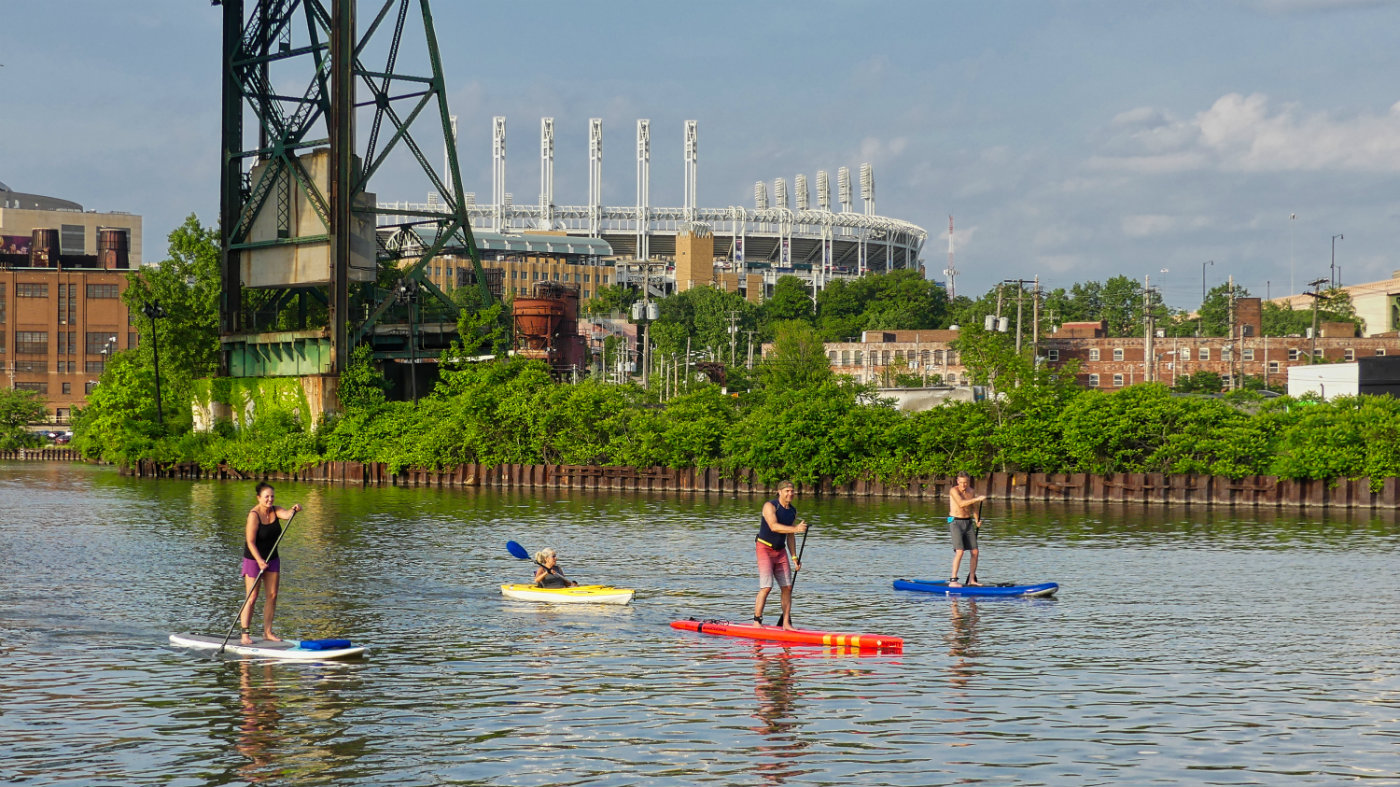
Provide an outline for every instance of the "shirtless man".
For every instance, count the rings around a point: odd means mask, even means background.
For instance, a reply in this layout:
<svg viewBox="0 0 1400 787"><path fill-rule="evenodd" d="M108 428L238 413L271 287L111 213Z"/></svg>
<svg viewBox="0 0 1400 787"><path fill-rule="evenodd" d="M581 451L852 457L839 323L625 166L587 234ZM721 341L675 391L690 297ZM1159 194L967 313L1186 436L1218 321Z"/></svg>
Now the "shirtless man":
<svg viewBox="0 0 1400 787"><path fill-rule="evenodd" d="M976 573L978 561L977 532L981 525L981 505L986 496L975 496L971 487L969 473L959 472L956 478L956 486L949 491L949 510L950 532L954 551L949 587L963 587L958 578L960 565L965 551L970 553L970 571L967 586L979 586Z"/></svg>

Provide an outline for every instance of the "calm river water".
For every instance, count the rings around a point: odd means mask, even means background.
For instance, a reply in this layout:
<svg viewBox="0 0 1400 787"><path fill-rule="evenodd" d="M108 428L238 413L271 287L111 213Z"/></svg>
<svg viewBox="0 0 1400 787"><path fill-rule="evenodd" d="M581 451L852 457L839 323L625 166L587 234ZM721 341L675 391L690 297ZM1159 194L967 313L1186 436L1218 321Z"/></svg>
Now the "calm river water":
<svg viewBox="0 0 1400 787"><path fill-rule="evenodd" d="M286 539L277 631L292 638L343 636L372 647L368 659L339 665L301 665L203 657L168 646L169 632L225 633L242 598L236 560L243 516L254 501L252 483L140 481L90 466L0 463L0 783L31 785L149 784L640 785L1246 785L1400 784L1400 638L1397 621L1400 532L1393 515L1121 507L993 507L983 538L982 580L1060 581L1057 600L957 601L891 590L894 577L945 577L950 554L941 510L921 502L797 499L812 526L795 610L800 626L903 635L902 655L865 656L696 635L667 627L677 617L747 619L756 583L751 547L761 500L278 485L278 503L305 505ZM506 540L557 548L571 577L640 589L629 607L563 608L504 600L498 585L528 579L531 566L508 555Z"/></svg>

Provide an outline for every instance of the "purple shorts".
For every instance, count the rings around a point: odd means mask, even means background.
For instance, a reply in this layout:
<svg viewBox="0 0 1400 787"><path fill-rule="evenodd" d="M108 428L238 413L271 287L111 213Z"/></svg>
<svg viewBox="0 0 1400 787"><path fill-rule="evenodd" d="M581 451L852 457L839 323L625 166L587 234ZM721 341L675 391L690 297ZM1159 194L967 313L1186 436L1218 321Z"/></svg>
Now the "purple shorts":
<svg viewBox="0 0 1400 787"><path fill-rule="evenodd" d="M242 574L247 577L256 579L259 575L259 567L257 561L250 558L244 558L242 562ZM268 562L266 571L263 573L278 573L280 568L280 558L275 558Z"/></svg>
<svg viewBox="0 0 1400 787"><path fill-rule="evenodd" d="M792 582L790 567L787 553L785 549L773 549L761 543L755 542L756 555L759 572L759 588L770 588L776 583L781 588L790 586Z"/></svg>

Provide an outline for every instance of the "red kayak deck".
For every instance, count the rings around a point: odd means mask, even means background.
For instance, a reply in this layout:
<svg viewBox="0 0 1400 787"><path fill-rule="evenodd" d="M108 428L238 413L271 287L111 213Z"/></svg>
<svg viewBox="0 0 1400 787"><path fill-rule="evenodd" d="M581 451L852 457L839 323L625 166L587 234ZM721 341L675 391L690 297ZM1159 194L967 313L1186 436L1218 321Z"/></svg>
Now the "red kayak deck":
<svg viewBox="0 0 1400 787"><path fill-rule="evenodd" d="M766 626L751 624L733 623L728 621L687 619L674 621L669 625L676 629L721 636L728 636L752 639L839 647L902 651L903 638L883 635L843 633L805 630L786 630L778 626Z"/></svg>

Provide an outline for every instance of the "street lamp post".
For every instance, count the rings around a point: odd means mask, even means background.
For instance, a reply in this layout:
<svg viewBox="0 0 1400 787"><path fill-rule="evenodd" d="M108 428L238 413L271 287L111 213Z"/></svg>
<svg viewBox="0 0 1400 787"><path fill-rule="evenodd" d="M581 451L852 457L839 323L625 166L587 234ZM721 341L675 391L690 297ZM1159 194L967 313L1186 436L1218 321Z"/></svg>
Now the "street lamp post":
<svg viewBox="0 0 1400 787"><path fill-rule="evenodd" d="M1342 233L1331 235L1331 287L1335 288L1339 286L1339 281L1336 273L1335 252L1335 245L1337 240L1345 238Z"/></svg>
<svg viewBox="0 0 1400 787"><path fill-rule="evenodd" d="M407 305L409 321L407 340L410 358L409 370L410 386L412 401L417 402L416 372L415 303L417 299L417 284L414 280L405 279L400 282L397 290L396 299L399 303Z"/></svg>
<svg viewBox="0 0 1400 787"><path fill-rule="evenodd" d="M150 319L151 323L153 358L153 365L155 376L155 387L157 424L163 427L163 418L160 387L159 358L158 343L156 324L156 319L167 317L166 312L156 299L155 301L143 303L143 313Z"/></svg>

